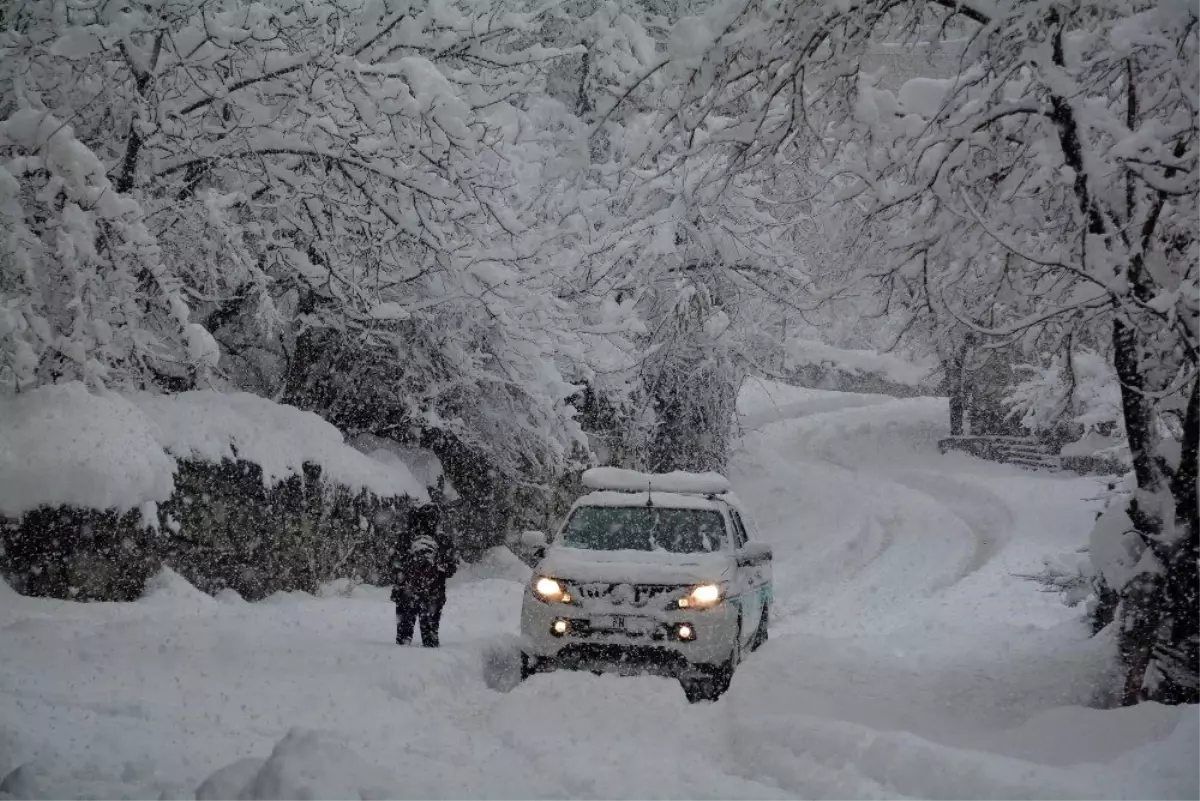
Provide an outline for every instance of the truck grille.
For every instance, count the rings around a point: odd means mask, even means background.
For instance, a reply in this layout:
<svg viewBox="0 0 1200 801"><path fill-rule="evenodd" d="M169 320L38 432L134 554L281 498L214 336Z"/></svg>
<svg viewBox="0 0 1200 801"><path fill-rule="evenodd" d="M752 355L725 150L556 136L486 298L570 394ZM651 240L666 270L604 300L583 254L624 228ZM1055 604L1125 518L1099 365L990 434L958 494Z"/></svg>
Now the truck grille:
<svg viewBox="0 0 1200 801"><path fill-rule="evenodd" d="M633 608L642 608L658 598L680 588L670 585L659 585L597 582L568 585L571 592L586 606L590 601L615 606L627 606Z"/></svg>

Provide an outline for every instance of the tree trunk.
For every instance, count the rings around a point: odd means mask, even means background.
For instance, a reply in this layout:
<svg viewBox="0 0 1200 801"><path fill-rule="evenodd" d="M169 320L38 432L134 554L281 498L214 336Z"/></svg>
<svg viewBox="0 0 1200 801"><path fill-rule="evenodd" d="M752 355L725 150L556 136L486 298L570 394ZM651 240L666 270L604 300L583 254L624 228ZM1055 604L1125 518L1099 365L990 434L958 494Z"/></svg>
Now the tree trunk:
<svg viewBox="0 0 1200 801"><path fill-rule="evenodd" d="M1175 532L1179 538L1167 564L1164 582L1164 607L1168 623L1160 628L1155 657L1161 672L1161 680L1151 697L1159 702L1171 704L1200 704L1200 569L1200 511L1197 506L1198 454L1200 447L1200 375L1193 382L1184 422L1184 438L1179 466L1171 482L1175 503Z"/></svg>
<svg viewBox="0 0 1200 801"><path fill-rule="evenodd" d="M1121 319L1119 309L1112 328L1115 368L1120 384L1124 424L1134 469L1137 487L1127 509L1127 513L1142 541L1156 559L1159 555L1156 545L1163 530L1163 520L1156 512L1155 498L1163 489L1161 475L1154 461L1157 437L1153 413L1145 394L1135 330ZM1144 565L1142 571L1124 588L1118 646L1126 670L1122 698L1122 705L1134 705L1143 699L1144 689L1165 602L1161 572Z"/></svg>
<svg viewBox="0 0 1200 801"><path fill-rule="evenodd" d="M312 373L320 356L322 348L322 337L313 327L307 327L296 336L292 354L285 353L285 364L281 402L309 410L317 408L314 398L310 398ZM296 316L311 314L316 310L316 301L314 292L301 290Z"/></svg>
<svg viewBox="0 0 1200 801"><path fill-rule="evenodd" d="M963 343L954 350L946 367L949 400L950 420L950 430L952 436L960 436L964 434L964 423L968 406L967 399L967 386L965 364L971 344L969 336Z"/></svg>

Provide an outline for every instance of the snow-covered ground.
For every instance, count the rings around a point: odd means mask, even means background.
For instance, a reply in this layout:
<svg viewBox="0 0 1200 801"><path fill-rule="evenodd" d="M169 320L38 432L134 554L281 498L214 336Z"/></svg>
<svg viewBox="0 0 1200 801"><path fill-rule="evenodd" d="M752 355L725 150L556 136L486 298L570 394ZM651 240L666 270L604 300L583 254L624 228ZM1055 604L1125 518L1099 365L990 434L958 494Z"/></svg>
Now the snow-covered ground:
<svg viewBox="0 0 1200 801"><path fill-rule="evenodd" d="M495 797L929 797L1198 797L1199 720L1196 707L1101 710L1086 706L1106 673L1104 643L1087 637L1072 611L1012 574L1038 569L1042 556L1073 550L1085 541L1099 487L1092 479L1029 472L936 451L945 416L944 401L847 394L751 384L739 400L744 430L730 479L775 551L776 598L770 643L743 663L726 698L715 704L688 705L678 685L665 679L551 673L499 693L506 650L516 632L524 567L499 552L455 578L439 651L396 647L386 589L344 587L321 598L284 594L250 605L235 597L208 598L166 573L143 601L132 604L79 604L20 598L0 585L0 777L0 797Z"/></svg>

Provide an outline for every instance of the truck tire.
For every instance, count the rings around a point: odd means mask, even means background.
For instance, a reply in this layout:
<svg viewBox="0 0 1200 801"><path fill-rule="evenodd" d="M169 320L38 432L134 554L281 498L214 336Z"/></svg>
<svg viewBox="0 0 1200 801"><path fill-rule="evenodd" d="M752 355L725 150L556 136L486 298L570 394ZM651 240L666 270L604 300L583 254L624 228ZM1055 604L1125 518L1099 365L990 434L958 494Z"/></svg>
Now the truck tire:
<svg viewBox="0 0 1200 801"><path fill-rule="evenodd" d="M715 666L692 666L701 676L681 676L679 680L687 699L691 703L706 701L717 701L730 687L733 675L741 655L741 621L739 617L732 653L727 661Z"/></svg>
<svg viewBox="0 0 1200 801"><path fill-rule="evenodd" d="M531 656L527 653L522 651L520 655L520 677L522 681L526 680L537 672L538 662L536 658Z"/></svg>
<svg viewBox="0 0 1200 801"><path fill-rule="evenodd" d="M717 701L729 688L732 680L733 668L731 663L726 663L714 668L710 668L703 671L708 675L698 676L681 677L680 682L689 703L697 703L703 701Z"/></svg>

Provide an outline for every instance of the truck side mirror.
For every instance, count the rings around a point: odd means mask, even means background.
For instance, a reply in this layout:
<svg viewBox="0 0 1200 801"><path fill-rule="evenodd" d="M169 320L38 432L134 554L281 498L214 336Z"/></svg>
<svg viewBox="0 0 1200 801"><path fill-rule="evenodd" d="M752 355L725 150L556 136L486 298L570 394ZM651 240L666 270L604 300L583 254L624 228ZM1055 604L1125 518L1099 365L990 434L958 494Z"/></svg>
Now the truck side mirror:
<svg viewBox="0 0 1200 801"><path fill-rule="evenodd" d="M523 547L535 551L543 551L547 546L547 538L545 533L540 531L533 530L523 532L520 538L520 542Z"/></svg>
<svg viewBox="0 0 1200 801"><path fill-rule="evenodd" d="M768 563L773 560L773 551L772 546L766 543L757 541L753 541L747 543L741 550L739 557L739 562L747 565Z"/></svg>

